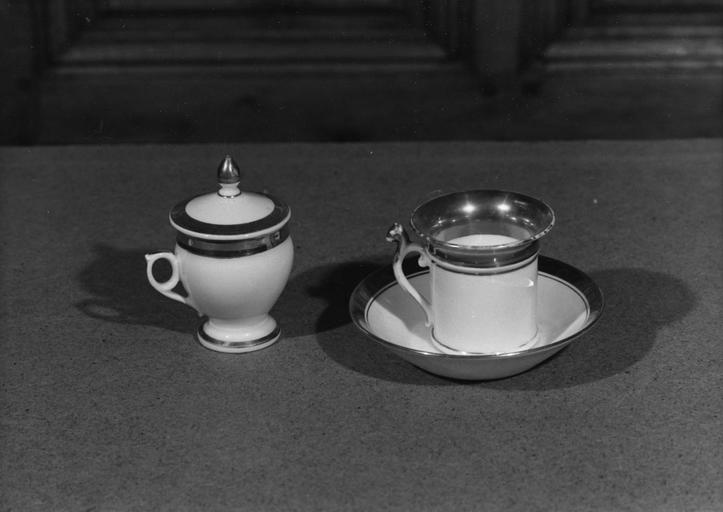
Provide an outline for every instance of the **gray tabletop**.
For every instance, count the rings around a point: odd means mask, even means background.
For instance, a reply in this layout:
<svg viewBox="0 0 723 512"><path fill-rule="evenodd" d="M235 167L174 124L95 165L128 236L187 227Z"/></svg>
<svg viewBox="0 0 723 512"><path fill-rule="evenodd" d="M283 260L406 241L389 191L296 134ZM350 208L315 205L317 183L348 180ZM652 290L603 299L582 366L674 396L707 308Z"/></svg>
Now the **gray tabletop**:
<svg viewBox="0 0 723 512"><path fill-rule="evenodd" d="M613 510L698 511L723 509L722 359L723 145L719 139L645 142L606 142L54 147L0 149L2 390L0 504L8 510ZM554 207L558 223L543 243L542 254L564 261L591 275L606 296L606 311L595 328L556 356L523 375L495 381L463 384L423 372L364 337L350 322L346 302L355 284L372 270L390 263L394 247L383 239L392 221L406 222L414 206L434 193L475 188L504 188L539 197ZM228 151L242 166L244 189L269 191L290 203L296 258L291 278L273 313L283 329L283 339L268 349L244 355L225 355L204 349L191 336L198 321L193 311L156 293L146 282L144 252L173 247L174 234L167 222L168 209L183 198L215 189L215 165Z"/></svg>

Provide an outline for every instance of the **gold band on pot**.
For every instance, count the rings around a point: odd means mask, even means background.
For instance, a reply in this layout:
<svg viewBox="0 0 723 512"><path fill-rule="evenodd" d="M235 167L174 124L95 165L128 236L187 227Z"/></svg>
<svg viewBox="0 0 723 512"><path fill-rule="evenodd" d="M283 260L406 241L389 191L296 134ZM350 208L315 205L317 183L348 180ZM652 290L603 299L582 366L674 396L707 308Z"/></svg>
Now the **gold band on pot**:
<svg viewBox="0 0 723 512"><path fill-rule="evenodd" d="M281 229L272 233L261 236L257 238L225 241L226 240L207 240L194 237L179 232L177 235L177 242L180 247L194 254L204 256L218 258L231 258L247 256L254 254L260 253L273 248L284 242L289 236L289 228L285 224Z"/></svg>

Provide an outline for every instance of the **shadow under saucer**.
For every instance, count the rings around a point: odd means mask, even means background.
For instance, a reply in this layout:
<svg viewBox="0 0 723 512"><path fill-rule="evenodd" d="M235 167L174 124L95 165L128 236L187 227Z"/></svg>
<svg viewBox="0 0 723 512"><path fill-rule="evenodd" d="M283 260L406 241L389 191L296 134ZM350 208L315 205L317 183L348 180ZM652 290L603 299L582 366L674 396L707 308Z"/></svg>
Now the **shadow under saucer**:
<svg viewBox="0 0 723 512"><path fill-rule="evenodd" d="M593 272L588 275L601 287L605 297L605 313L596 327L578 341L529 372L504 380L479 383L479 385L500 389L540 390L569 387L600 380L623 372L645 357L653 347L660 329L685 317L693 308L697 298L682 280L671 275L639 268L617 268Z"/></svg>

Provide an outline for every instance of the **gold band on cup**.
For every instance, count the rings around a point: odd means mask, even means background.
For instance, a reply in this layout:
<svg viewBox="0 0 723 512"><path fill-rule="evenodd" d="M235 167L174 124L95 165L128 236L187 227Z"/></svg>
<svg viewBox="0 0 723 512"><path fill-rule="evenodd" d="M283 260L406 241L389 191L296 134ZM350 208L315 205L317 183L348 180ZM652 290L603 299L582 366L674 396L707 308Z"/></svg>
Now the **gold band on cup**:
<svg viewBox="0 0 723 512"><path fill-rule="evenodd" d="M533 264L538 260L538 252L534 252L532 255L523 260L512 263L508 263L503 266L471 266L448 261L431 256L429 258L430 262L435 265L446 271L460 274L473 275L498 275L507 273L518 270Z"/></svg>
<svg viewBox="0 0 723 512"><path fill-rule="evenodd" d="M539 245L538 241L524 242L494 247L473 247L442 243L434 240L428 240L426 246L429 256L445 268L456 269L464 273L502 273L522 267L535 259L539 252Z"/></svg>

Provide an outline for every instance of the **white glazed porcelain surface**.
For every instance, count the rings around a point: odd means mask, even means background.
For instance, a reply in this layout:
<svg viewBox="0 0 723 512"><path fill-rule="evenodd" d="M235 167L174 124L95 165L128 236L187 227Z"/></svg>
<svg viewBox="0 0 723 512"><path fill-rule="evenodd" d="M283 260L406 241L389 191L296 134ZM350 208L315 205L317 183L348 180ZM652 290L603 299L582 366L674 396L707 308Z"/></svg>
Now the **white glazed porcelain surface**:
<svg viewBox="0 0 723 512"><path fill-rule="evenodd" d="M536 314L537 304L537 256L505 266L488 269L461 267L435 258L420 244L405 241L400 246L394 259L393 270L401 289L405 291L418 303L425 313L427 325L431 327L433 337L441 344L454 350L469 353L500 353L521 350L534 342L538 331ZM404 257L412 253L420 253L419 264L430 268L431 284L423 291L418 289L405 276L401 267Z"/></svg>
<svg viewBox="0 0 723 512"><path fill-rule="evenodd" d="M537 257L525 266L507 271L503 267L498 274L478 275L448 270L433 260L430 269L430 284L422 294L430 298L433 321L433 336L441 343L455 350L471 353L500 353L518 350L533 342L537 332Z"/></svg>
<svg viewBox="0 0 723 512"><path fill-rule="evenodd" d="M368 324L374 334L397 345L411 349L443 354L453 354L458 353L437 344L430 334L430 329L425 326L423 313L419 307L399 286L393 285L382 292L369 306L367 313ZM542 346L563 337L584 325L589 310L583 296L567 284L543 273L539 278L539 335L535 346ZM430 286L430 274L426 272L409 279L423 293L428 293Z"/></svg>
<svg viewBox="0 0 723 512"><path fill-rule="evenodd" d="M425 312L396 282L390 268L373 274L363 281L353 293L350 303L351 316L357 326L373 339L411 363L432 373L455 379L480 380L503 378L529 370L565 347L594 324L602 313L602 295L596 285L580 271L549 258L542 258L538 281L537 318L539 332L534 344L519 351L501 354L466 354L443 347L432 338L430 328L425 325ZM429 270L420 270L418 266L409 281L423 293L430 293ZM575 278L577 285L566 279L567 275Z"/></svg>
<svg viewBox="0 0 723 512"><path fill-rule="evenodd" d="M148 280L155 289L167 297L190 306L208 319L196 332L200 343L208 348L222 352L246 352L263 348L279 339L280 331L276 322L268 313L282 292L288 280L293 261L293 244L286 225L290 217L289 207L267 195L240 191L240 172L237 165L228 154L217 168L218 190L179 202L169 212L170 223L178 232L174 252L157 252L146 255ZM155 262L162 259L171 264L172 274L166 282L159 282L152 273ZM185 289L185 296L174 290L179 284Z"/></svg>
<svg viewBox="0 0 723 512"><path fill-rule="evenodd" d="M257 254L231 258L217 258L193 254L178 246L174 250L179 263L180 280L188 294L188 303L201 313L212 318L229 320L254 317L268 312L281 294L290 273L293 257L293 243L290 236L280 245Z"/></svg>
<svg viewBox="0 0 723 512"><path fill-rule="evenodd" d="M174 253L166 252L147 256L148 264L147 272L149 281L154 288L168 297L193 307L198 313L209 317L199 334L199 341L209 348L225 352L244 352L253 350L244 344L267 338L278 330L276 322L267 314L281 294L288 280L293 262L293 240L289 237L277 246L259 253L237 257L221 258L193 254L176 244ZM160 283L153 278L152 267L156 259L167 259L173 268L173 274L167 282ZM187 293L185 297L172 290L180 282ZM260 349L276 340L278 335L263 344L252 348ZM212 340L203 340L204 334Z"/></svg>
<svg viewBox="0 0 723 512"><path fill-rule="evenodd" d="M215 192L193 198L186 206L187 213L192 217L202 222L221 225L239 224L252 222L270 215L273 211L275 206L273 201L267 197L256 193L239 191L237 196L222 198Z"/></svg>

